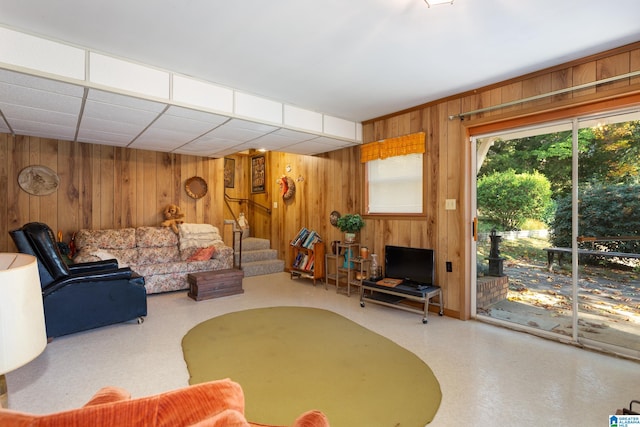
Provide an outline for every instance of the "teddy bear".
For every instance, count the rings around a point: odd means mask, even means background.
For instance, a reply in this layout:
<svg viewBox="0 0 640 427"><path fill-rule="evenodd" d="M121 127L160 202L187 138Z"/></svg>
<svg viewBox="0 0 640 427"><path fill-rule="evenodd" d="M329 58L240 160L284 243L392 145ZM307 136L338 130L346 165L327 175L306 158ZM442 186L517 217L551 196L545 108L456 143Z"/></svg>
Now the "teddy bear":
<svg viewBox="0 0 640 427"><path fill-rule="evenodd" d="M179 233L177 225L184 223L183 219L185 216L181 211L180 207L174 204L170 204L165 207L163 211L163 215L165 219L161 224L161 226L166 227L171 227L174 232L177 234Z"/></svg>

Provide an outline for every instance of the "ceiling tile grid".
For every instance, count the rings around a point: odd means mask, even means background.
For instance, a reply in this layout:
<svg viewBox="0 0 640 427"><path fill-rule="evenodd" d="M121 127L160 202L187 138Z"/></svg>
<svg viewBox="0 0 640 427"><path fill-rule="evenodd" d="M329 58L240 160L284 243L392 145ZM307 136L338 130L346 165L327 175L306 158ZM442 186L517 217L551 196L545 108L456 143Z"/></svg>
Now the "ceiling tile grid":
<svg viewBox="0 0 640 427"><path fill-rule="evenodd" d="M249 149L281 150L285 147L313 140L327 130L335 136L355 138L357 134L354 123L209 83L130 61L74 47L65 51L66 44L38 38L0 27L1 31L23 46L23 57L15 54L15 49L0 51L0 109L6 121L0 130L28 135L45 136L84 142L215 157ZM53 51L77 55L80 50L85 56L88 77L62 69L61 75L77 80L77 85L54 77L59 70L55 67L47 68L47 61L37 62L35 51L51 45ZM17 66L38 70L32 74L1 68L3 62L12 62ZM338 149L344 143L330 145L316 145L306 150L297 147L297 151L316 152L320 147ZM299 131L288 130L287 126L301 129ZM75 56L76 69L79 64Z"/></svg>
<svg viewBox="0 0 640 427"><path fill-rule="evenodd" d="M178 2L167 0L112 1L104 5L78 0L65 0L62 4L48 0L3 0L0 23L0 82L9 85L0 89L0 107L10 126L0 123L0 130L53 136L73 134L71 122L79 123L78 140L114 145L143 146L216 157L259 144L296 153L313 154L362 143L362 121L378 117L632 43L640 40L640 1L618 0L600 8L587 2L547 0L457 0L451 5L427 8L423 0L324 2L274 1L252 3L252 14L247 14L244 2ZM223 122L177 114L164 118L175 107L224 117ZM265 125L265 129L236 126L240 120ZM598 22L598 31L584 31L584 22ZM283 130L299 131L311 137L286 135ZM35 91L22 93L9 86L21 86ZM65 96L79 99L68 104Z"/></svg>

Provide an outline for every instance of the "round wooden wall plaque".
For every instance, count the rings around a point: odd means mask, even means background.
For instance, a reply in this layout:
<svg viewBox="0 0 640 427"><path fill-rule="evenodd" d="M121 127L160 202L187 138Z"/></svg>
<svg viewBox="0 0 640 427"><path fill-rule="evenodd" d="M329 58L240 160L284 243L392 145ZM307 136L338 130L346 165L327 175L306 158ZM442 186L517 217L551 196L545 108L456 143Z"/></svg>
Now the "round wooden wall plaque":
<svg viewBox="0 0 640 427"><path fill-rule="evenodd" d="M185 184L185 189L188 195L193 198L197 199L201 198L207 194L208 188L206 181L202 177L195 176L188 179Z"/></svg>
<svg viewBox="0 0 640 427"><path fill-rule="evenodd" d="M18 184L24 191L30 194L39 196L52 194L58 189L59 183L59 177L53 170L45 166L37 165L24 167L18 176Z"/></svg>

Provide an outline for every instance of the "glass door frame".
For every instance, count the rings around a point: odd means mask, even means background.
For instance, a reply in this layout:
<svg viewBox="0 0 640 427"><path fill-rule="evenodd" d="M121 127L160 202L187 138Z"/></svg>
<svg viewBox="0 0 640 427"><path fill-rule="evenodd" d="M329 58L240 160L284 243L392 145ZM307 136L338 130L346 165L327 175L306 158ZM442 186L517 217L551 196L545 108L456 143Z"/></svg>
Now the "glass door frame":
<svg viewBox="0 0 640 427"><path fill-rule="evenodd" d="M587 113L571 118L562 118L544 123L538 123L484 133L471 134L469 138L472 160L470 164L470 215L473 229L471 234L470 269L470 314L472 318L486 322L508 327L561 341L605 351L624 356L638 357L635 351L603 342L593 340L579 336L579 289L578 285L580 280L578 251L579 221L579 154L578 137L581 122L628 113L631 111L638 112L638 106L632 109L624 108L613 110ZM485 316L478 316L477 307L477 271L478 251L477 238L478 234L477 209L477 174L479 169L478 160L477 143L479 139L502 135L527 129L535 130L560 125L570 127L572 134L572 170L571 183L572 217L571 226L572 232L571 241L572 259L571 272L572 276L571 307L572 337L560 334Z"/></svg>

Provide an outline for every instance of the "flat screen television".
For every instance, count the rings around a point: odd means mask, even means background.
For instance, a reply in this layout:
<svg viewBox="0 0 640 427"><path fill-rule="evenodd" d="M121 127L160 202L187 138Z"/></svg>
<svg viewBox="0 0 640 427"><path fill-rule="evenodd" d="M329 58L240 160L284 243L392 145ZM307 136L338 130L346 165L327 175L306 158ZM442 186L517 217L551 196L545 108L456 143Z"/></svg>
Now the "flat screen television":
<svg viewBox="0 0 640 427"><path fill-rule="evenodd" d="M435 273L434 269L435 259L434 249L415 248L387 245L385 247L385 277L405 280L405 284L419 286L417 285L428 286L435 285Z"/></svg>

